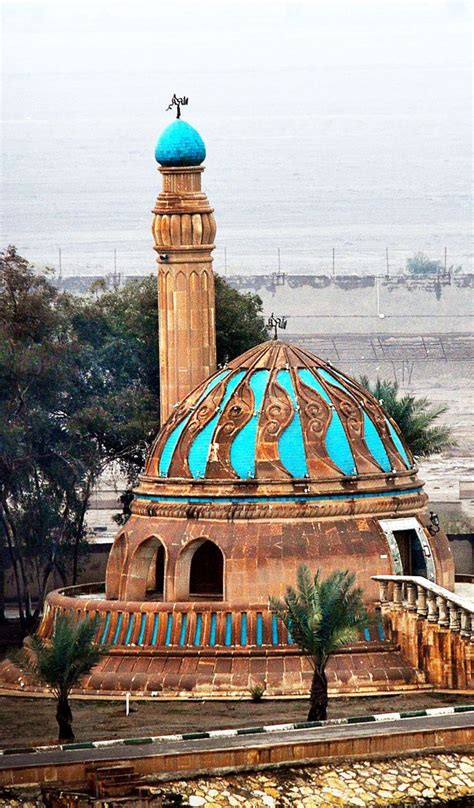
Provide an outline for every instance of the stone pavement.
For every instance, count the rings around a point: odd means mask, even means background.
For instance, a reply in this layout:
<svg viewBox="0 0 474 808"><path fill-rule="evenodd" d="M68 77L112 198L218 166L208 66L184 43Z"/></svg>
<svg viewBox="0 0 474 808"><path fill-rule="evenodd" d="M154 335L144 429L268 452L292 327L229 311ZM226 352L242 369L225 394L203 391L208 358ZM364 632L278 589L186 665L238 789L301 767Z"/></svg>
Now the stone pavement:
<svg viewBox="0 0 474 808"><path fill-rule="evenodd" d="M190 806L206 808L221 808L228 806L251 808L314 808L321 806L388 806L403 805L432 806L456 798L474 795L474 755L447 754L391 759L383 762L357 761L333 765L295 767L257 773L205 778L168 784L170 788L184 795Z"/></svg>

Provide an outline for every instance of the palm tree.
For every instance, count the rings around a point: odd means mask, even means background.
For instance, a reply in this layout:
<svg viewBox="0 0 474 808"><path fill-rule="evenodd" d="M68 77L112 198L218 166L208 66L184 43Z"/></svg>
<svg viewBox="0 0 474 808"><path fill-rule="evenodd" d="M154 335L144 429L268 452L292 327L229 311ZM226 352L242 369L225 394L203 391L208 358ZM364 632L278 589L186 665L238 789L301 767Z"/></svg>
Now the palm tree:
<svg viewBox="0 0 474 808"><path fill-rule="evenodd" d="M62 615L57 618L51 642L47 642L37 635L31 636L25 643L26 647L13 657L13 661L26 673L31 674L34 678L48 686L57 700L56 719L59 726L58 740L75 740L72 725L73 718L69 703L69 696L72 689L83 675L87 674L96 665L105 649L98 646L93 642L97 625L95 620L85 619L75 623L70 616Z"/></svg>
<svg viewBox="0 0 474 808"><path fill-rule="evenodd" d="M451 431L448 426L433 425L449 408L445 405L433 406L427 397L417 397L407 394L400 396L397 382L378 379L372 386L367 376L361 376L360 382L381 404L386 412L397 424L405 440L413 454L419 456L428 456L434 453L438 453L445 449L456 445L451 435Z"/></svg>
<svg viewBox="0 0 474 808"><path fill-rule="evenodd" d="M357 639L360 631L367 623L368 617L362 598L362 588L353 586L355 575L346 571L335 571L322 580L319 569L313 579L309 568L302 564L297 571L297 590L288 585L283 601L276 598L270 598L270 604L286 626L295 642L312 663L314 670L310 694L310 705L308 721L327 720L328 688L325 670L330 656L343 646Z"/></svg>

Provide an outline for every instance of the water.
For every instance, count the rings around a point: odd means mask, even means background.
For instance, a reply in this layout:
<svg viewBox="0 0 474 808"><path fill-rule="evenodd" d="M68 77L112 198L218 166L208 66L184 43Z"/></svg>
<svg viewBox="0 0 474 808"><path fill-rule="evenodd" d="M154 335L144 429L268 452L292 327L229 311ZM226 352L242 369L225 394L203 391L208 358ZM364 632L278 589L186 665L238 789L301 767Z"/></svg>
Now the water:
<svg viewBox="0 0 474 808"><path fill-rule="evenodd" d="M146 3L134 3L134 12L118 4L99 3L82 9L41 2L33 7L20 2L7 10L4 27L5 61L3 147L3 243L13 243L33 262L58 266L58 247L62 249L63 274L112 272L115 247L119 272L144 274L155 267L150 234L151 208L161 183L153 158L155 138L172 117L163 111L173 91L189 94L192 104L183 116L200 130L209 151L203 183L218 220L216 269L230 273L263 273L276 270L279 246L283 272L331 272L333 247L337 272L385 272L387 246L391 272L402 270L407 258L419 250L443 261L446 246L449 262L472 270L470 171L470 120L469 23L465 3L374 3L268 3L256 4L203 5L198 16L196 6L178 2L174 11Z"/></svg>

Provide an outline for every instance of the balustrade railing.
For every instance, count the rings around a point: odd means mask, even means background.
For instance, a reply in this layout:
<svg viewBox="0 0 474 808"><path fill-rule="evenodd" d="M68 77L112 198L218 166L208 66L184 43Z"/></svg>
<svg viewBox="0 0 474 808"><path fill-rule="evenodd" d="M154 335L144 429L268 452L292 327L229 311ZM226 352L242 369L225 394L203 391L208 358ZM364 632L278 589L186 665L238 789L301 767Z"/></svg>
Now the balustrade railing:
<svg viewBox="0 0 474 808"><path fill-rule="evenodd" d="M373 576L373 579L379 583L381 610L387 607L406 610L415 613L419 617L458 633L467 640L474 643L474 603L462 596L448 590L420 576Z"/></svg>

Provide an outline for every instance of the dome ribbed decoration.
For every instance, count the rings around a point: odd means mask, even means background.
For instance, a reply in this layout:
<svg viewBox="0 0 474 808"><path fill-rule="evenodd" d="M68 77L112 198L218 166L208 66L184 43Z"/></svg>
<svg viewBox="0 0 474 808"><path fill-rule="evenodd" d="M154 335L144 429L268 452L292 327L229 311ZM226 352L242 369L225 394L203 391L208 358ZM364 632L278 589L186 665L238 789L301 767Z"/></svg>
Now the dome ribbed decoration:
<svg viewBox="0 0 474 808"><path fill-rule="evenodd" d="M307 351L278 341L271 341L252 349L209 378L184 399L161 430L149 458L146 471L147 477L196 480L237 480L276 481L355 478L361 475L394 474L413 468L413 460L396 427L373 396L357 383Z"/></svg>
<svg viewBox="0 0 474 808"><path fill-rule="evenodd" d="M205 144L197 130L181 119L177 119L163 131L158 140L155 151L155 157L158 163L164 167L187 167L198 166L205 160L206 154Z"/></svg>

